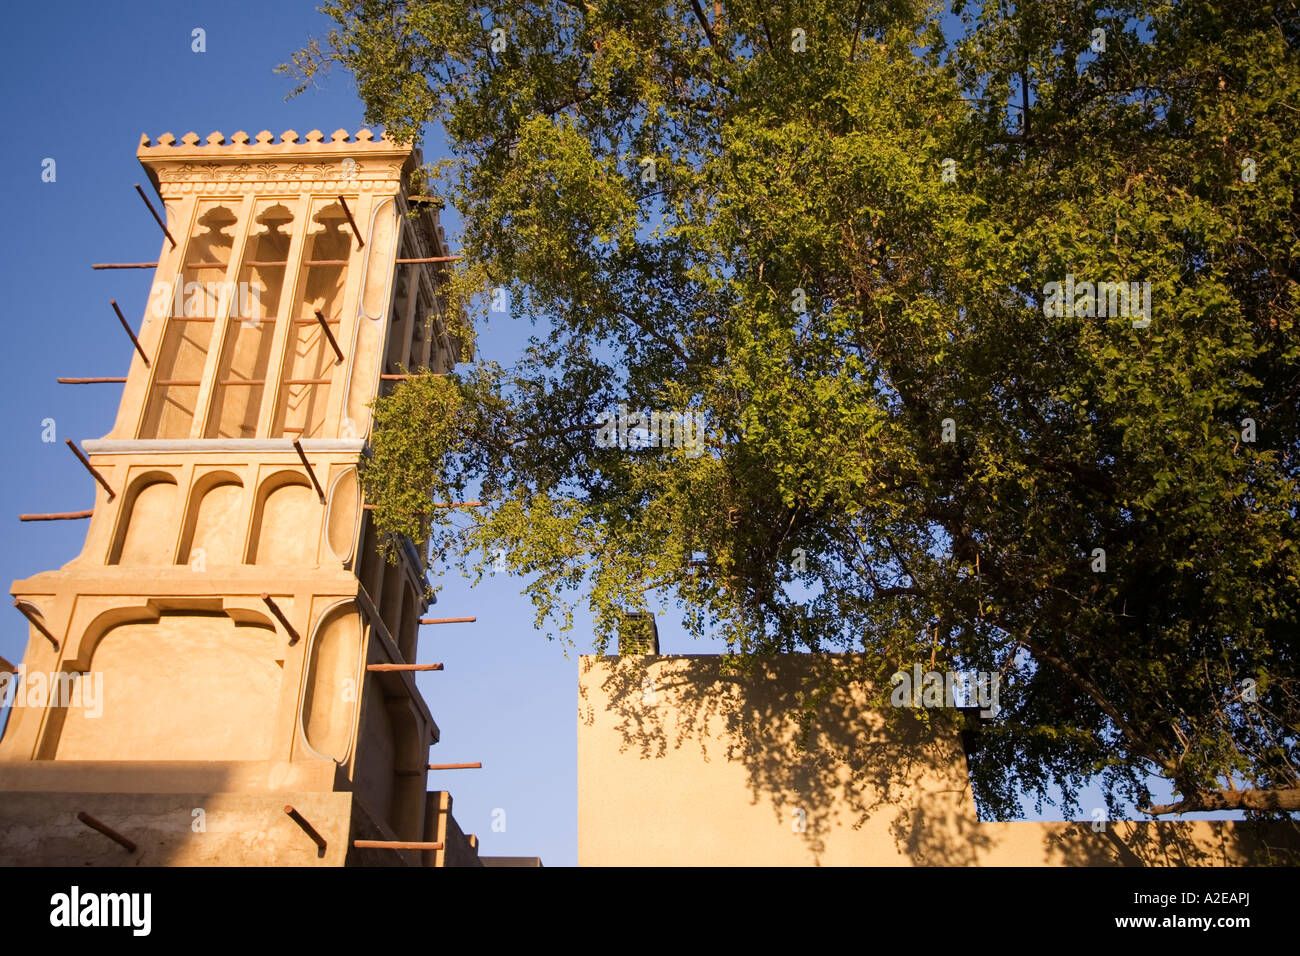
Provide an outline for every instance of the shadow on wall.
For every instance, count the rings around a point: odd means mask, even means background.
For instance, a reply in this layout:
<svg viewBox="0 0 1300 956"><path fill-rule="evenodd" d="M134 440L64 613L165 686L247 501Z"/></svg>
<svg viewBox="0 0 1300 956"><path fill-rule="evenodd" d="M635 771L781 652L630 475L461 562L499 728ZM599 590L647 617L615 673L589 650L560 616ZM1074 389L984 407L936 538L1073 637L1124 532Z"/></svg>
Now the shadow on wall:
<svg viewBox="0 0 1300 956"><path fill-rule="evenodd" d="M1036 824L1047 831L1045 842L1050 864L1076 866L1218 867L1252 865L1268 866L1295 865L1300 858L1300 833L1294 821L1112 821L1100 832L1087 823ZM984 824L988 828L1031 826L1035 823Z"/></svg>
<svg viewBox="0 0 1300 956"><path fill-rule="evenodd" d="M1300 847L1293 824L1117 821L1095 829L1089 823L979 822L960 740L961 715L956 710L881 709L872 703L865 661L854 655L788 655L747 660L732 656L655 656L583 657L579 685L580 863L628 863L982 865L1237 865L1270 861L1273 850Z"/></svg>
<svg viewBox="0 0 1300 956"><path fill-rule="evenodd" d="M657 763L669 772L660 774L659 799L673 804L674 826L683 826L682 813L699 812L701 828L715 825L735 809L754 823L754 810L761 807L780 833L792 834L802 846L801 859L828 863L843 855L845 839L877 843L888 834L899 854L919 863L960 865L975 862L982 841L955 724L941 725L942 714L930 726L910 713L889 729L882 714L871 706L861 661L846 655L793 655L749 660L726 656L642 656L583 658L579 717L597 754L613 732L619 754ZM839 685L824 695L818 688ZM743 770L743 785L732 769Z"/></svg>

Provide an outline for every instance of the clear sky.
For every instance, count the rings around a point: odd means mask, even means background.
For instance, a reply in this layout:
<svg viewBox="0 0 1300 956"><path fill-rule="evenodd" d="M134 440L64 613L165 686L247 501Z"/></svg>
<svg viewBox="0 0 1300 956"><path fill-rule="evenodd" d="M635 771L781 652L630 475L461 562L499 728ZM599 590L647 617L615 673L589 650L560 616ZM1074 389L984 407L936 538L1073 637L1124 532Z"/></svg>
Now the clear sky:
<svg viewBox="0 0 1300 956"><path fill-rule="evenodd" d="M132 349L108 305L115 298L135 328L143 315L153 274L145 270L91 272L92 261L152 261L160 251L160 233L132 187L148 182L134 155L141 135L257 131L359 129L363 110L349 75L338 72L289 103L290 80L271 72L310 36L324 34L330 25L310 0L230 1L219 3L145 2L42 2L11 8L0 36L3 127L8 147L0 153L5 222L0 239L0 261L9 295L0 358L0 423L7 455L0 473L1 528L0 581L8 582L62 566L80 551L87 525L79 521L19 524L17 513L87 509L93 501L93 483L62 442L104 437L113 424L121 386L58 386L56 376L124 376ZM424 628L419 660L445 662L446 671L421 675L417 681L443 733L432 762L482 761L485 769L431 774L430 787L451 789L462 829L478 834L484 855L540 855L548 865L576 864L576 760L577 654L591 651L590 620L579 615L570 649L547 641L534 629L532 606L520 593L524 582L498 574L472 590L454 572L446 577L434 616L477 616L479 623ZM496 314L488 327L480 326L480 356L509 364L530 329ZM660 617L661 646L667 653L712 653L721 646L689 641L676 621ZM0 655L17 664L24 654L27 625L15 610L0 629ZM458 247L459 222L449 210L443 221L453 251ZM41 442L44 419L54 419L57 441ZM192 51L193 29L205 30L206 52ZM43 160L55 160L56 182L42 182ZM505 810L505 832L491 829L496 809ZM426 160L443 154L441 143L424 146Z"/></svg>

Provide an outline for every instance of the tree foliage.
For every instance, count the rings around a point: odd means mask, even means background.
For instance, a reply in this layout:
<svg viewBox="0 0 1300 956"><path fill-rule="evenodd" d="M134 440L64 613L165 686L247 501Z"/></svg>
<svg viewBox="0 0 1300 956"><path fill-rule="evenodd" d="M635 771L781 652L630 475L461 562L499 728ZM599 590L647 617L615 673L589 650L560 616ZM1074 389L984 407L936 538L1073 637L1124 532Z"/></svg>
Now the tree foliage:
<svg viewBox="0 0 1300 956"><path fill-rule="evenodd" d="M477 488L490 507L463 529L433 522L433 550L472 562L500 553L529 580L539 619L566 625L573 602L587 599L608 634L622 611L661 595L675 601L692 633L715 625L739 653L856 650L887 701L890 674L914 665L999 672L1001 713L983 727L973 782L986 816L1018 816L1020 796L1064 792L1068 808L1085 782L1100 781L1113 808L1147 805L1150 774L1172 781L1182 810L1232 805L1267 814L1296 809L1300 574L1297 534L1300 344L1296 323L1300 148L1297 3L956 3L951 15L916 0L689 3L618 0L503 0L490 9L460 0L337 0L326 7L338 28L294 57L302 81L337 62L355 75L370 121L410 139L439 124L452 150L441 186L464 218L465 288L510 285L516 312L541 323L527 353L509 370L485 362L451 382L411 381L382 403L366 489L386 530L409 532L429 493ZM630 408L705 412L706 450L601 448L592 423L620 401ZM1151 319L1048 313L1044 287L1067 279L1150 283Z"/></svg>

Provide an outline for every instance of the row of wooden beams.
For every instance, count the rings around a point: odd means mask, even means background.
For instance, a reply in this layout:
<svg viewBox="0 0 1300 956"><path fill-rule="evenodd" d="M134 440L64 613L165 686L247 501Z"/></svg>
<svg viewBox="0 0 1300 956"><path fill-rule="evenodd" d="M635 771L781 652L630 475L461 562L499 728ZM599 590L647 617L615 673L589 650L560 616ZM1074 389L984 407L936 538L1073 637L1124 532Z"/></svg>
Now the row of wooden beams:
<svg viewBox="0 0 1300 956"><path fill-rule="evenodd" d="M69 439L65 439L65 443L100 486L104 488L111 502L116 496L115 492L101 473L92 464L83 452ZM81 512L41 513L19 514L20 521L37 521L88 518L93 514L93 509ZM322 505L326 504L326 496L313 468L307 458L300 440L295 438L292 443L294 448L307 472L313 486ZM316 380L290 380L290 385L297 381L303 384L322 384ZM155 384L177 384L175 380ZM180 384L199 384L186 382Z"/></svg>
<svg viewBox="0 0 1300 956"><path fill-rule="evenodd" d="M440 851L445 847L442 842L416 841L353 840L353 847L359 849L378 849ZM326 850L327 843L323 836L291 805L284 805L283 812L298 825L317 847L322 856Z"/></svg>

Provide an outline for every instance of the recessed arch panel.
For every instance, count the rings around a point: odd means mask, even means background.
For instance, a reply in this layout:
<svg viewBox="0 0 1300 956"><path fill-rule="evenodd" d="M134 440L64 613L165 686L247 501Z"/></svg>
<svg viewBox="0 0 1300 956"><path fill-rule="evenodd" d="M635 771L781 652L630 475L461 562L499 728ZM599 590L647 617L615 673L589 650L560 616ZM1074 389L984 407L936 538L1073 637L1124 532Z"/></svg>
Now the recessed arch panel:
<svg viewBox="0 0 1300 956"><path fill-rule="evenodd" d="M103 698L92 707L69 707L63 717L54 758L62 760L264 760L270 757L282 676L283 649L272 628L240 625L221 612L163 612L153 621L130 621L110 627L95 643L88 670Z"/></svg>
<svg viewBox="0 0 1300 956"><path fill-rule="evenodd" d="M349 602L327 612L313 635L303 700L302 721L303 732L311 748L321 755L342 763L346 758L350 747L357 700L360 696L359 659L362 644L361 621L355 605Z"/></svg>
<svg viewBox="0 0 1300 956"><path fill-rule="evenodd" d="M321 516L321 509L314 491L304 476L294 472L281 472L265 481L262 486L250 538L247 564L306 567L315 566Z"/></svg>
<svg viewBox="0 0 1300 956"><path fill-rule="evenodd" d="M167 565L172 563L175 539L177 496L178 489L175 477L165 472L150 472L140 476L133 481L125 497L119 516L118 526L108 563L130 565Z"/></svg>
<svg viewBox="0 0 1300 956"><path fill-rule="evenodd" d="M219 471L204 475L195 484L190 497L191 501L184 528L178 564L222 565L240 564L245 532L243 483L231 472Z"/></svg>
<svg viewBox="0 0 1300 956"><path fill-rule="evenodd" d="M360 489L356 467L348 467L337 475L330 488L328 512L326 518L326 539L331 552L339 561L346 565L352 560L356 540L358 519L361 512Z"/></svg>

